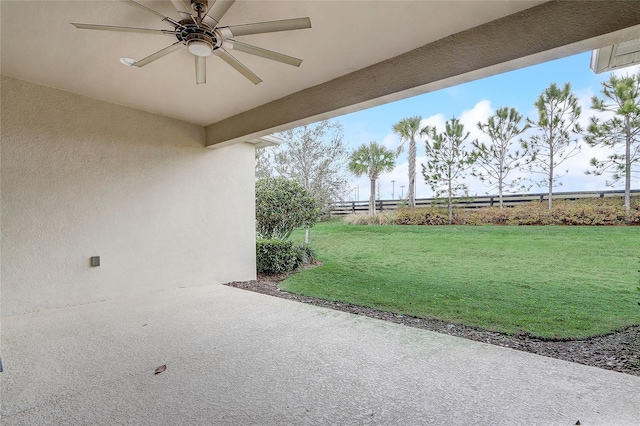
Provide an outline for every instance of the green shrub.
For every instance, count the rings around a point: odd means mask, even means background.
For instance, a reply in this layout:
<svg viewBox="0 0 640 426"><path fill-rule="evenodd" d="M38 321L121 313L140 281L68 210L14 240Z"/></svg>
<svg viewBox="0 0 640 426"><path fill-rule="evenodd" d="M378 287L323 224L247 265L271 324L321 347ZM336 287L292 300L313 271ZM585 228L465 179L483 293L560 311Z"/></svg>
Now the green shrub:
<svg viewBox="0 0 640 426"><path fill-rule="evenodd" d="M405 208L397 210L396 213L395 223L399 225L445 225L449 223L448 214L447 209L434 207L429 208Z"/></svg>
<svg viewBox="0 0 640 426"><path fill-rule="evenodd" d="M462 225L478 225L505 224L509 218L509 210L504 210L500 211L499 207L485 207L487 208L465 209L458 209L454 210L454 223Z"/></svg>
<svg viewBox="0 0 640 426"><path fill-rule="evenodd" d="M296 253L296 267L306 264L312 263L316 259L315 254L312 248L307 244L302 243L295 246L294 249Z"/></svg>
<svg viewBox="0 0 640 426"><path fill-rule="evenodd" d="M640 225L640 197L634 196L632 200L632 210L626 217L623 199L619 197L584 199L580 200L559 200L554 202L552 211L548 211L548 203L535 201L519 204L513 207L505 207L502 211L497 207L469 208L454 208L453 224L460 225L585 225L593 226L618 225ZM370 215L350 215L342 219L349 223L364 225L380 224L415 225L444 225L448 224L447 208L431 206L433 207L401 208L395 211L388 211L374 216Z"/></svg>
<svg viewBox="0 0 640 426"><path fill-rule="evenodd" d="M256 245L256 265L258 274L265 274L269 275L290 272L296 268L298 261L298 250L294 247L292 242L274 239L268 240L257 240Z"/></svg>
<svg viewBox="0 0 640 426"><path fill-rule="evenodd" d="M262 179L256 182L255 191L256 229L257 236L268 240L274 238L286 240L294 229L304 226L311 226L318 220L320 211L310 192L298 182L280 177Z"/></svg>
<svg viewBox="0 0 640 426"><path fill-rule="evenodd" d="M547 204L534 201L528 203L520 204L510 208L505 208L505 210L508 214L506 224L511 225L545 225L551 223L550 214L548 210Z"/></svg>

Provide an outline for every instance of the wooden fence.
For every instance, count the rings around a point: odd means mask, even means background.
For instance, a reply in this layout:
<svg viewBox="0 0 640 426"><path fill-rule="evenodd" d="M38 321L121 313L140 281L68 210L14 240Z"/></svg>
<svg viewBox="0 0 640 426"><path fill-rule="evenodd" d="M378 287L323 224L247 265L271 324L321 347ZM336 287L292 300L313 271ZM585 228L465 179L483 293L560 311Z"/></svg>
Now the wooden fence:
<svg viewBox="0 0 640 426"><path fill-rule="evenodd" d="M620 190L610 190L608 191L557 192L552 195L552 200L574 200L591 198L624 197L624 191ZM499 205L499 196L455 197L453 205L456 208L475 208L497 206ZM349 201L332 203L331 208L331 215L342 215L368 212L369 202L368 201ZM543 202L548 201L548 193L535 193L533 194L513 194L503 195L503 202L504 206L509 207L522 203L536 201ZM376 211L396 210L400 206L406 205L406 200L376 200ZM416 207L427 207L431 206L446 207L446 200L431 198L424 198L420 199L416 199ZM640 190L632 190L631 194L640 194Z"/></svg>

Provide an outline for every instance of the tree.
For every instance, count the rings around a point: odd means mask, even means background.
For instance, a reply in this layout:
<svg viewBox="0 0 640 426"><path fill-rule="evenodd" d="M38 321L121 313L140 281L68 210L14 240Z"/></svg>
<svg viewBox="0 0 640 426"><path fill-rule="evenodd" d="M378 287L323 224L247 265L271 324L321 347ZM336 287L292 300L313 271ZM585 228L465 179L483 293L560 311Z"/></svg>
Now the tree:
<svg viewBox="0 0 640 426"><path fill-rule="evenodd" d="M347 189L347 171L348 151L343 142L342 124L325 120L315 124L302 126L276 134L283 142L274 155L274 167L277 174L284 177L297 180L312 194L321 208L326 214L330 209L330 203L342 199Z"/></svg>
<svg viewBox="0 0 640 426"><path fill-rule="evenodd" d="M277 239L286 240L294 229L304 226L309 227L315 223L319 216L318 206L310 193L299 182L280 177L262 179L256 182L255 194L256 200L256 230L258 237L266 239Z"/></svg>
<svg viewBox="0 0 640 426"><path fill-rule="evenodd" d="M576 135L582 132L578 121L582 112L576 97L571 91L571 83L565 83L561 89L553 82L549 87L545 89L534 104L538 113L537 122L527 118L528 126L536 130L540 133L531 136L529 141L521 140L521 146L531 155L530 172L544 174L545 178L538 182L538 186L548 185L548 207L551 211L553 188L559 185L559 180L562 176L557 174L557 167L568 159L578 154L580 149Z"/></svg>
<svg viewBox="0 0 640 426"><path fill-rule="evenodd" d="M470 133L464 131L464 127L456 117L445 122L445 129L444 133L438 133L435 127L428 126L422 129L421 133L427 137L425 142L427 162L422 164L422 173L427 184L431 186L437 198L444 192L447 197L447 203L449 214L449 223L453 223L452 202L453 196L462 192L466 193L468 189L467 185L460 180L463 176L465 171L470 168L475 161L476 153L466 151L463 145Z"/></svg>
<svg viewBox="0 0 640 426"><path fill-rule="evenodd" d="M508 180L510 173L520 168L526 161L520 151L513 151L514 139L525 131L527 126L521 127L522 115L514 108L503 107L496 110L495 114L489 117L485 123L478 122L477 127L490 138L490 144L481 143L477 140L471 142L477 155L477 168L473 169L472 174L488 185L491 190L497 190L499 197L499 208L503 210L503 192L509 192L514 189L527 189L521 182L525 179L521 177Z"/></svg>
<svg viewBox="0 0 640 426"><path fill-rule="evenodd" d="M602 82L602 94L605 99L601 99L596 96L592 97L592 110L612 113L613 117L606 120L602 120L596 117L591 117L585 138L586 142L592 147L600 146L609 147L613 151L604 159L591 158L591 164L595 169L585 173L599 175L608 172L612 174L612 181L606 183L610 186L624 178L625 185L625 208L628 217L631 207L630 195L632 173L639 171L633 166L640 163L640 72L635 76L616 77L613 73L608 81Z"/></svg>
<svg viewBox="0 0 640 426"><path fill-rule="evenodd" d="M397 156L403 151L405 142L409 141L408 160L408 176L409 180L408 197L408 207L415 207L415 186L416 164L416 143L415 138L420 132L420 124L422 119L419 115L414 117L405 118L393 125L393 132L400 136L402 142L396 153Z"/></svg>
<svg viewBox="0 0 640 426"><path fill-rule="evenodd" d="M394 170L395 164L395 154L382 145L373 141L368 144L363 144L356 149L350 156L349 167L352 173L358 176L367 175L370 180L370 189L369 210L371 214L375 214L375 183L381 173Z"/></svg>
<svg viewBox="0 0 640 426"><path fill-rule="evenodd" d="M264 148L257 148L255 151L255 176L256 180L267 178L273 176L272 153L271 154L272 147L268 147Z"/></svg>

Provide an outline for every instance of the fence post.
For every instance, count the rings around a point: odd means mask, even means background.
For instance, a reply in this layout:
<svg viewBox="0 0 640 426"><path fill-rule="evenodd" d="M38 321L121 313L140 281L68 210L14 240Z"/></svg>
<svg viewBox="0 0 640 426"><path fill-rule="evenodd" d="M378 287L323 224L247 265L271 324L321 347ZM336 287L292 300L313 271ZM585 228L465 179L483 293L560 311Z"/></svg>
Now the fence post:
<svg viewBox="0 0 640 426"><path fill-rule="evenodd" d="M490 207L493 207L494 203L494 198L492 195L490 198Z"/></svg>
<svg viewBox="0 0 640 426"><path fill-rule="evenodd" d="M540 202L542 203L544 200L544 195L540 195Z"/></svg>
<svg viewBox="0 0 640 426"><path fill-rule="evenodd" d="M600 192L600 198L604 198L605 193L604 192Z"/></svg>
<svg viewBox="0 0 640 426"><path fill-rule="evenodd" d="M355 214L355 201L352 201L352 214Z"/></svg>
<svg viewBox="0 0 640 426"><path fill-rule="evenodd" d="M379 211L382 212L383 210L383 201L381 200L379 200Z"/></svg>

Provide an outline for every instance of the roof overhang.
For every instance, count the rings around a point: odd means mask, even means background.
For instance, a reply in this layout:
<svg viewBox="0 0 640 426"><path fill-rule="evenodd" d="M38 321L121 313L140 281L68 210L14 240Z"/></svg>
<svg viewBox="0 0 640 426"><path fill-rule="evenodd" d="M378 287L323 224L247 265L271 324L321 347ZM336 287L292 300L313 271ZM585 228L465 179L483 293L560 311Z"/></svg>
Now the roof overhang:
<svg viewBox="0 0 640 426"><path fill-rule="evenodd" d="M551 1L449 36L397 56L279 99L207 126L207 146L226 145L251 137L257 137L374 106L448 87L458 84L618 43L640 36L640 8L637 1Z"/></svg>
<svg viewBox="0 0 640 426"><path fill-rule="evenodd" d="M596 73L611 71L639 64L640 62L640 38L630 40L626 41L594 50L591 57L591 69Z"/></svg>
<svg viewBox="0 0 640 426"><path fill-rule="evenodd" d="M265 148L267 147L278 146L282 143L282 140L272 135L268 135L254 139L252 139L246 142L254 145L256 149Z"/></svg>

